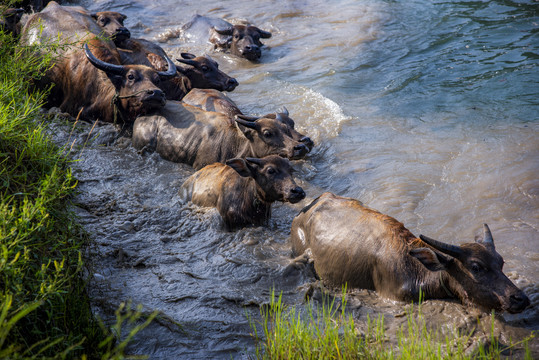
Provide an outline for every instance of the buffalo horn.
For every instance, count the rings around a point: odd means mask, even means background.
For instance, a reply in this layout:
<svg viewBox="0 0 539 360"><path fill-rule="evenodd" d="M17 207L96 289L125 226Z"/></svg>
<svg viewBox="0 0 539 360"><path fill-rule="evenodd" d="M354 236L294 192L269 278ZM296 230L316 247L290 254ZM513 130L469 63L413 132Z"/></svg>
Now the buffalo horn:
<svg viewBox="0 0 539 360"><path fill-rule="evenodd" d="M257 158L254 158L248 157L244 159L247 161L247 162L255 164L260 166L263 165L262 160Z"/></svg>
<svg viewBox="0 0 539 360"><path fill-rule="evenodd" d="M282 106L282 107L278 109L277 113L281 113L287 115L285 116L289 116L289 113L286 107L284 106Z"/></svg>
<svg viewBox="0 0 539 360"><path fill-rule="evenodd" d="M225 29L221 29L214 27L213 28L217 33L221 35L225 35L229 36L233 34L233 28L231 27Z"/></svg>
<svg viewBox="0 0 539 360"><path fill-rule="evenodd" d="M458 257L461 253L462 251L459 246L448 244L442 242L428 237L423 235L420 235L420 239L422 240L429 245L438 250L454 257Z"/></svg>
<svg viewBox="0 0 539 360"><path fill-rule="evenodd" d="M196 67L197 62L193 60L189 59L177 58L176 60L179 62Z"/></svg>
<svg viewBox="0 0 539 360"><path fill-rule="evenodd" d="M177 70L175 64L170 60L168 56L164 55L168 65L168 67L167 71L159 71L157 72L160 77L160 78L165 79L171 78L175 76L176 76Z"/></svg>
<svg viewBox="0 0 539 360"><path fill-rule="evenodd" d="M487 224L483 224L483 233L484 233L482 242L485 244L490 245L493 247L494 247L494 243L492 235L490 230Z"/></svg>
<svg viewBox="0 0 539 360"><path fill-rule="evenodd" d="M87 58L93 65L99 69L111 74L118 75L123 75L127 72L124 66L108 63L101 60L95 57L91 52L89 48L87 42L84 46L84 50Z"/></svg>
<svg viewBox="0 0 539 360"><path fill-rule="evenodd" d="M235 117L235 121L240 124L248 128L255 129L255 131L258 127L257 123L254 121L245 120L240 117L244 115L236 115Z"/></svg>
<svg viewBox="0 0 539 360"><path fill-rule="evenodd" d="M249 121L255 121L259 118L258 117L245 115L243 114L237 114L236 116L241 119Z"/></svg>

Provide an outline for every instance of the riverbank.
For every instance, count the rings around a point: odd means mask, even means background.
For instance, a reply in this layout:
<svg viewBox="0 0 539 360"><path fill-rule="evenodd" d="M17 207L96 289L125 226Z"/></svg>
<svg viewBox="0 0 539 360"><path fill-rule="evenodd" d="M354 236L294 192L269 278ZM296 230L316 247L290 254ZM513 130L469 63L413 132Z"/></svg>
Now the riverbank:
<svg viewBox="0 0 539 360"><path fill-rule="evenodd" d="M78 223L75 214L70 210L77 183L72 174L70 159L65 150L54 143L47 134L47 115L41 110L46 92L30 90L31 79L50 64L51 58L37 59L27 54L11 37L0 32L0 261L0 359L49 358L53 359L76 358L97 358L116 359L123 358L123 350L127 342L116 343L116 334L98 321L92 313L84 277L87 267L82 254L89 241L87 234ZM121 330L122 322L140 320L141 312L123 303L117 311L118 319L114 327L115 331Z"/></svg>

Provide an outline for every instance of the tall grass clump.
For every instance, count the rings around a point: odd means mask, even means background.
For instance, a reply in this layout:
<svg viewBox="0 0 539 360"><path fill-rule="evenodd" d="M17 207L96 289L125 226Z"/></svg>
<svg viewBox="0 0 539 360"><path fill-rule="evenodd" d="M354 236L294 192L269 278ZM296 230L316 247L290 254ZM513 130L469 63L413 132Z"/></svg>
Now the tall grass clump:
<svg viewBox="0 0 539 360"><path fill-rule="evenodd" d="M331 301L329 296L325 296L321 304L317 305L311 301L301 308L284 306L281 295L277 297L273 291L268 305L261 308L261 321L256 322L249 318L253 336L256 343L254 358L258 359L396 359L499 359L519 345L524 348L523 358L532 359L527 343L534 335L518 343L502 346L492 334L488 343L479 343L475 349L467 349L471 342L471 334L459 334L457 330L449 335L442 335L441 331L429 329L421 311L421 304L409 307L406 324L399 329L394 340L390 341L385 331L383 315L373 319L367 316L364 332L360 332L352 315L346 312L346 290L343 290L342 300L336 303L334 297ZM492 327L491 334L495 331Z"/></svg>
<svg viewBox="0 0 539 360"><path fill-rule="evenodd" d="M84 266L81 253L87 237L68 209L76 184L69 165L69 160L45 134L40 108L44 102L46 91L32 89L30 83L42 75L52 62L52 55L34 56L36 49L20 46L13 37L0 31L0 359L122 358L126 342L115 343L121 332L108 329L98 322L92 314L83 278ZM124 306L119 309L117 326L128 323L140 322L141 312ZM40 54L54 54L55 45L39 45L49 47ZM0 12L5 7L0 4Z"/></svg>

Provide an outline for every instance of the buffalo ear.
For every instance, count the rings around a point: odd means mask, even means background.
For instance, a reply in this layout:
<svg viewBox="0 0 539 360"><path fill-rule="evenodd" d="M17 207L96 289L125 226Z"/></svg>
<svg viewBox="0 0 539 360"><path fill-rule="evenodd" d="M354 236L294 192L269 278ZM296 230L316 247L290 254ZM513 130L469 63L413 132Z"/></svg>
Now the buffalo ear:
<svg viewBox="0 0 539 360"><path fill-rule="evenodd" d="M216 29L215 27L212 27L210 36L209 41L217 47L227 47L232 40L232 32L233 32L232 28L225 30Z"/></svg>
<svg viewBox="0 0 539 360"><path fill-rule="evenodd" d="M197 56L196 55L189 53L182 52L181 55L182 58L185 59L193 59Z"/></svg>
<svg viewBox="0 0 539 360"><path fill-rule="evenodd" d="M258 31L260 35L261 38L271 38L272 34L269 32L259 29L258 30Z"/></svg>
<svg viewBox="0 0 539 360"><path fill-rule="evenodd" d="M239 158L235 158L226 161L226 165L227 165L234 169L240 176L245 177L252 177L252 170L244 159Z"/></svg>
<svg viewBox="0 0 539 360"><path fill-rule="evenodd" d="M451 261L452 259L441 253L437 252L425 247L410 250L409 254L419 260L428 270L433 271L438 271L445 270L447 266Z"/></svg>

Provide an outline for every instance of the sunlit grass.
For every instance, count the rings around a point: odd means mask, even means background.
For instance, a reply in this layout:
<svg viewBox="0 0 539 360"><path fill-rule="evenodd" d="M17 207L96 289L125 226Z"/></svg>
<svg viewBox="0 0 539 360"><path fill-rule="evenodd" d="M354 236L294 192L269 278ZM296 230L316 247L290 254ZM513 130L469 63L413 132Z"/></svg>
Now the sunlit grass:
<svg viewBox="0 0 539 360"><path fill-rule="evenodd" d="M343 291L342 300L336 304L334 297L331 301L327 295L319 306L310 300L305 307L288 307L283 304L281 294L277 298L272 290L270 303L261 309L261 322L249 318L256 345L255 359L441 359L497 359L504 358L503 354L518 346L524 348L524 359L532 359L528 344L533 335L519 342L502 347L493 334L487 344L481 344L475 349L467 350L472 334L461 334L456 330L443 336L441 331L429 329L421 310L421 304L410 307L407 313L407 323L398 330L396 341L390 342L385 331L383 315L374 319L367 317L365 333L360 332L352 315L346 312L346 292ZM491 334L495 333L493 324Z"/></svg>
<svg viewBox="0 0 539 360"><path fill-rule="evenodd" d="M70 160L62 149L49 140L45 132L46 122L40 110L47 92L31 88L32 79L39 77L50 64L54 51L47 52L39 58L33 55L36 50L17 45L16 40L0 31L0 359L52 359L79 358L124 359L126 346L136 332L149 324L155 314L143 318L141 309L122 304L118 310L116 323L110 330L97 320L92 314L83 276L85 268L81 254L88 241L87 236L69 209L76 183L70 168ZM120 332L123 326L131 328L124 337Z"/></svg>

